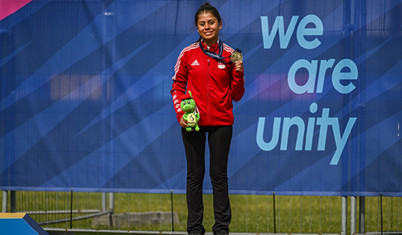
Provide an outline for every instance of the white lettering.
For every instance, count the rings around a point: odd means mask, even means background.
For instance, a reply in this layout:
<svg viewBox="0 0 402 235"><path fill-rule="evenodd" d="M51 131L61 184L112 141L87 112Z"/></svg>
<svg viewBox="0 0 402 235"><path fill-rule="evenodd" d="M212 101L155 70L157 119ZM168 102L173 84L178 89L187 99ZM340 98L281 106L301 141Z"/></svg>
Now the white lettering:
<svg viewBox="0 0 402 235"><path fill-rule="evenodd" d="M291 38L294 33L299 16L292 16L291 20L285 33L284 19L283 16L276 16L274 23L270 32L268 17L266 16L260 16L263 40L264 49L270 49L274 41L276 35L278 34L280 47L282 49L286 49L288 46ZM322 42L316 37L311 40L307 40L306 36L319 36L323 35L323 24L319 17L315 15L307 15L302 19L297 27L296 38L299 45L305 49L313 49L319 46ZM313 25L315 27L306 27L309 25Z"/></svg>
<svg viewBox="0 0 402 235"><path fill-rule="evenodd" d="M288 75L288 83L289 87L293 92L297 94L310 93L323 93L324 80L326 76L327 71L331 69L335 63L335 59L323 60L319 62L316 60L309 61L304 59L300 59L295 62L294 63L289 70ZM343 59L336 64L331 74L332 84L335 89L342 94L346 94L351 92L355 89L355 85L351 82L358 79L358 70L356 64L352 60L348 59ZM304 84L300 85L296 82L296 75L298 71L303 69L307 70L307 80ZM349 83L345 85L342 84L341 81L349 81Z"/></svg>
<svg viewBox="0 0 402 235"><path fill-rule="evenodd" d="M300 22L298 27L297 28L297 40L300 45L301 46L305 49L313 49L318 47L321 43L321 41L316 37L313 40L309 41L306 38L306 36L321 36L323 35L323 24L319 17L315 15L306 15ZM308 24L312 24L316 27L312 28L307 28Z"/></svg>
<svg viewBox="0 0 402 235"><path fill-rule="evenodd" d="M295 151L312 151L313 137L315 131L315 127L319 127L319 134L318 138L317 151L326 151L326 143L328 136L328 129L332 127L333 138L336 145L336 149L329 165L337 165L341 155L345 147L347 139L349 138L352 129L357 119L356 117L350 117L342 134L341 131L338 118L329 116L330 108L323 108L322 110L321 117L310 117L307 122L307 129L302 118L298 116L292 117L283 117L283 123L281 128L281 117L274 117L271 140L267 143L264 139L265 123L265 117L260 117L258 123L257 127L256 142L260 149L264 151L271 151L277 146L281 135L280 151L288 151L288 141L290 132L292 126L296 127L297 135L295 146ZM316 113L318 106L316 103L312 103L309 110L312 114ZM306 139L304 149L303 148L304 136Z"/></svg>

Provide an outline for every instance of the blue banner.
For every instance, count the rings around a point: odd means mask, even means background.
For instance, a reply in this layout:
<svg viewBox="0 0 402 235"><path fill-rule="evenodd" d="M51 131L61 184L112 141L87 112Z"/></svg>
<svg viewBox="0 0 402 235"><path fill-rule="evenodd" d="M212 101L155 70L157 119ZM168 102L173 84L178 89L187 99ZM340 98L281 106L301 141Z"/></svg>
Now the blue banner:
<svg viewBox="0 0 402 235"><path fill-rule="evenodd" d="M194 19L195 12L204 1L108 0L69 1L65 0L0 1L0 190L59 190L131 192L185 192L186 163L179 125L176 118L170 93L175 64L181 50L198 39ZM211 2L220 12L224 22L219 36L226 43L243 51L245 70L245 96L234 105L235 125L229 160L229 188L231 193L298 195L347 195L364 196L377 195L402 196L402 143L401 139L402 105L402 0L353 0L348 1L296 0L266 1L217 0ZM212 192L207 170L204 186L206 192ZM206 168L209 169L209 154L207 149Z"/></svg>

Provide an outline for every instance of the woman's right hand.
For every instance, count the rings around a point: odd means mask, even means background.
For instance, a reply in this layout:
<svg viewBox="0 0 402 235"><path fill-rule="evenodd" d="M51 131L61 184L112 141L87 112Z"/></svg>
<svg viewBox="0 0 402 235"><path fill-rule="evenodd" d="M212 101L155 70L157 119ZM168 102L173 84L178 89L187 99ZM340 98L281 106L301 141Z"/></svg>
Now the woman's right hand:
<svg viewBox="0 0 402 235"><path fill-rule="evenodd" d="M187 128L188 126L187 121L183 119L185 118L183 116L180 120L180 126L184 127L182 128Z"/></svg>

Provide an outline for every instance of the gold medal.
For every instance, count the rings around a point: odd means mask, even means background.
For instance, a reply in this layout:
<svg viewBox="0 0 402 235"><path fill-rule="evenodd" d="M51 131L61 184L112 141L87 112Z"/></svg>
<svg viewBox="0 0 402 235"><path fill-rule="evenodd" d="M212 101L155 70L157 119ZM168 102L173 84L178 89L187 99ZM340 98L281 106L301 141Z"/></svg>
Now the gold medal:
<svg viewBox="0 0 402 235"><path fill-rule="evenodd" d="M242 61L243 57L241 52L237 51L235 51L231 54L230 58L233 63L237 62L238 61Z"/></svg>

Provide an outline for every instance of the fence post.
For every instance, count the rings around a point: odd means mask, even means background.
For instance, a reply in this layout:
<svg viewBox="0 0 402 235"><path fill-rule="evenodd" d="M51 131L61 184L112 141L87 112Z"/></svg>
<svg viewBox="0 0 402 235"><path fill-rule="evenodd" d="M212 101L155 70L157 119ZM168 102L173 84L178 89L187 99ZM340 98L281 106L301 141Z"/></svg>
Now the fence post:
<svg viewBox="0 0 402 235"><path fill-rule="evenodd" d="M273 192L273 218L274 222L273 220L274 226L274 233L276 233L276 207L275 203L276 205L275 198L275 192Z"/></svg>
<svg viewBox="0 0 402 235"><path fill-rule="evenodd" d="M106 210L106 193L104 192L102 192L101 197L102 202L101 200L102 211L105 212Z"/></svg>
<svg viewBox="0 0 402 235"><path fill-rule="evenodd" d="M352 235L356 233L356 196L352 196L351 199L351 217L350 224L351 222L350 229L350 234Z"/></svg>
<svg viewBox="0 0 402 235"><path fill-rule="evenodd" d="M383 235L383 214L382 199L382 194L381 192L379 196L380 204L380 223L381 231L381 235Z"/></svg>
<svg viewBox="0 0 402 235"><path fill-rule="evenodd" d="M7 199L8 194L7 191L3 191L2 207L2 211L3 213L7 212L7 205L8 199L7 201L8 197Z"/></svg>
<svg viewBox="0 0 402 235"><path fill-rule="evenodd" d="M109 211L111 211L110 215L109 213L109 218L110 226L113 227L113 220L114 206L115 208L114 204L115 200L114 199L114 193L112 192L110 193L109 194Z"/></svg>
<svg viewBox="0 0 402 235"><path fill-rule="evenodd" d="M176 231L174 229L174 214L173 199L173 192L171 188L170 192L171 200L171 226L172 232Z"/></svg>
<svg viewBox="0 0 402 235"><path fill-rule="evenodd" d="M342 210L341 215L342 213L341 226L341 235L347 235L347 198L346 196L342 196Z"/></svg>
<svg viewBox="0 0 402 235"><path fill-rule="evenodd" d="M365 232L365 197L359 197L359 232L360 234L364 234Z"/></svg>
<svg viewBox="0 0 402 235"><path fill-rule="evenodd" d="M10 191L10 210L12 213L17 212L16 207L16 191Z"/></svg>
<svg viewBox="0 0 402 235"><path fill-rule="evenodd" d="M70 194L70 229L72 229L73 213L73 189L71 189Z"/></svg>
<svg viewBox="0 0 402 235"><path fill-rule="evenodd" d="M114 212L114 207L115 207L114 203L115 205L114 193L112 192L113 193L109 193L109 210L112 210L110 211Z"/></svg>

